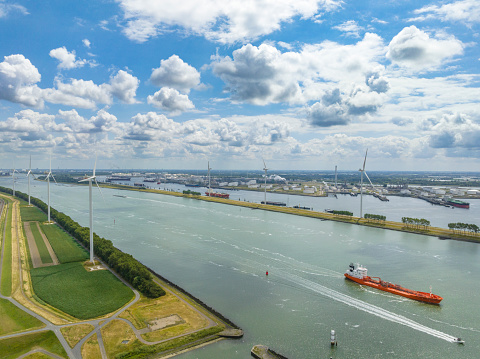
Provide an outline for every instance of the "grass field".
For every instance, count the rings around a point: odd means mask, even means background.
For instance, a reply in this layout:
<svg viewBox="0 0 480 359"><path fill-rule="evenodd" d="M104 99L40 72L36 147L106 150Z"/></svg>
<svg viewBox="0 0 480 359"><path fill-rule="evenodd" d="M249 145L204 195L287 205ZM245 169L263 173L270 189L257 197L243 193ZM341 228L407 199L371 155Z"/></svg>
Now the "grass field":
<svg viewBox="0 0 480 359"><path fill-rule="evenodd" d="M44 332L29 334L8 339L0 340L0 358L5 359L13 359L17 358L21 355L26 353L35 348L40 347L45 349L50 352L58 355L64 358L68 357L60 342L52 331L44 331Z"/></svg>
<svg viewBox="0 0 480 359"><path fill-rule="evenodd" d="M18 332L23 331L28 329L39 328L43 327L44 325L42 322L23 311L7 300L0 298L0 335L4 335Z"/></svg>
<svg viewBox="0 0 480 359"><path fill-rule="evenodd" d="M87 260L89 256L88 252L79 244L68 234L56 225L45 225L41 224L40 226L42 230L48 239L60 263L65 263L81 261Z"/></svg>
<svg viewBox="0 0 480 359"><path fill-rule="evenodd" d="M30 228L34 238L42 263L46 264L49 263L53 263L53 261L49 253L46 245L43 239L39 230L36 222L30 222Z"/></svg>
<svg viewBox="0 0 480 359"><path fill-rule="evenodd" d="M22 221L34 221L43 222L47 221L47 215L40 210L39 208L34 206L28 207L28 204L22 202L20 208L21 218L22 216Z"/></svg>
<svg viewBox="0 0 480 359"><path fill-rule="evenodd" d="M11 225L12 217L11 204L8 200L4 200L9 204L8 216L7 214L4 224L6 226L5 237L4 251L2 271L0 292L5 296L10 296L12 291L12 274L11 270L12 264L12 248ZM3 227L1 235L3 236Z"/></svg>
<svg viewBox="0 0 480 359"><path fill-rule="evenodd" d="M31 276L34 291L38 297L47 303L79 319L86 319L98 317L114 311L121 307L134 297L134 293L110 272L106 270L87 272L79 262L75 262L48 267L38 268L31 270Z"/></svg>
<svg viewBox="0 0 480 359"><path fill-rule="evenodd" d="M79 325L74 325L66 327L61 328L61 332L64 337L70 346L72 348L89 333L94 330L94 326L90 324L77 324Z"/></svg>

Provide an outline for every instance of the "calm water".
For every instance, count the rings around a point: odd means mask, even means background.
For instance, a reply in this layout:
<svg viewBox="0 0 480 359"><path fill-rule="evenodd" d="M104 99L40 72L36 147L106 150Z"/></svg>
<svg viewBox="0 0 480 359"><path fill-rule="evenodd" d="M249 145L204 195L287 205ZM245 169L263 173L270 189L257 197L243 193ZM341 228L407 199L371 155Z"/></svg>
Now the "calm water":
<svg viewBox="0 0 480 359"><path fill-rule="evenodd" d="M95 231L114 242L117 247L131 254L147 265L203 300L244 329L246 337L237 341L224 341L181 355L181 359L206 358L250 358L250 348L256 344L264 344L290 358L476 358L479 352L480 314L476 300L480 275L479 246L475 244L440 240L429 237L382 230L167 196L133 192L103 190L104 202L99 194L95 193ZM360 286L343 279L343 272L351 261L359 262L369 267L369 274L415 289L428 291L431 284L433 292L445 298L440 306L427 305ZM66 213L83 225L88 224L88 191L84 186L51 186L51 206ZM36 182L31 194L46 201L46 184ZM332 351L329 345L330 328L337 330L339 346ZM451 343L452 337L462 337L467 343L463 346ZM440 221L450 221L455 209L448 212L448 218L437 215ZM26 193L25 180L20 180L16 188ZM0 185L9 186L12 182L1 178ZM417 208L399 207L403 210L422 211ZM120 193L128 198L114 197Z"/></svg>

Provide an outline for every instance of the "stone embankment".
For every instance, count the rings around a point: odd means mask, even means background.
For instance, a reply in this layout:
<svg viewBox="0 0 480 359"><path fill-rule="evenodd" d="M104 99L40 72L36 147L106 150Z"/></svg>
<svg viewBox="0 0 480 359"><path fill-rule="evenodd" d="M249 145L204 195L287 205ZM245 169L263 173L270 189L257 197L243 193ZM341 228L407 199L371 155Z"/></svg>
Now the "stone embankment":
<svg viewBox="0 0 480 359"><path fill-rule="evenodd" d="M251 353L251 354L254 358L261 359L287 359L287 358L279 354L268 348L268 346L262 345L256 345L252 348Z"/></svg>

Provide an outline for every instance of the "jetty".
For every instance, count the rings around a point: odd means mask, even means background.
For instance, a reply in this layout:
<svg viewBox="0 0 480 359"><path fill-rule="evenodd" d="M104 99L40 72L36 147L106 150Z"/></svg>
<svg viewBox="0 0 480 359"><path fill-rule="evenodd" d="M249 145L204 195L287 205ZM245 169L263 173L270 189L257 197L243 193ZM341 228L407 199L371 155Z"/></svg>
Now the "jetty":
<svg viewBox="0 0 480 359"><path fill-rule="evenodd" d="M277 353L276 353L267 346L263 345L256 345L252 348L251 353L252 357L259 359L287 359L287 358Z"/></svg>

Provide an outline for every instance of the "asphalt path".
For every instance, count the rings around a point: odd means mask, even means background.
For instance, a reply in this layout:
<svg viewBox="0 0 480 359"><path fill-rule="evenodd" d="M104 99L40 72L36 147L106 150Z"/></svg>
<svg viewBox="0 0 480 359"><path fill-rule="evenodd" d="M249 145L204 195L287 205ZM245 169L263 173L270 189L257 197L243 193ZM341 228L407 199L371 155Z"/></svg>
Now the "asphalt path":
<svg viewBox="0 0 480 359"><path fill-rule="evenodd" d="M119 315L137 302L140 298L139 292L102 262L100 261L104 267L109 270L120 280L134 292L135 298L126 305L118 310L109 317L59 325L54 324L40 315L27 308L13 298L4 296L0 292L0 298L8 300L17 307L22 310L41 321L45 326L41 328L0 336L0 340L21 336L28 334L41 332L50 330L54 332L70 359L79 359L83 358L81 352L83 344L96 334L102 357L102 359L107 359L107 356L101 333L101 329L107 326L113 320L121 320L129 324L138 340L145 344L151 345L160 343L189 334L191 334L217 325L217 323L203 313L178 295L167 288L162 287L167 291L201 315L204 318L208 320L208 326L171 338L155 342L149 342L144 340L141 335L146 331L136 329L134 325L128 319L119 318ZM61 328L77 325L79 324L90 324L95 328L78 342L72 349L61 332ZM5 207L6 211L5 224L7 220L8 211L12 209L12 227L17 231L16 236L16 243L18 247L18 253L20 253L20 239L18 231L19 226L15 225L19 220L19 209L13 209L14 203L7 205L4 201L0 199L0 204L1 208ZM0 285L3 264L6 224L4 227L0 259ZM36 349L19 357L22 358L32 353L39 351L56 358L60 357L48 352L43 349ZM21 268L21 259L19 255L20 280L19 283L23 283L23 274ZM20 285L21 292L25 299L28 300L23 290L23 286ZM12 294L17 290L13 287ZM19 201L14 200L16 204Z"/></svg>

